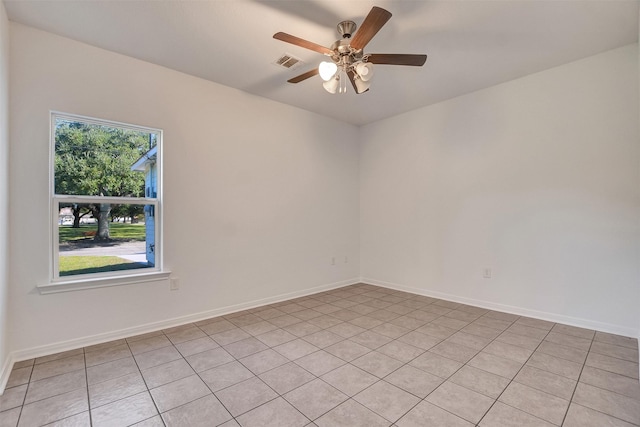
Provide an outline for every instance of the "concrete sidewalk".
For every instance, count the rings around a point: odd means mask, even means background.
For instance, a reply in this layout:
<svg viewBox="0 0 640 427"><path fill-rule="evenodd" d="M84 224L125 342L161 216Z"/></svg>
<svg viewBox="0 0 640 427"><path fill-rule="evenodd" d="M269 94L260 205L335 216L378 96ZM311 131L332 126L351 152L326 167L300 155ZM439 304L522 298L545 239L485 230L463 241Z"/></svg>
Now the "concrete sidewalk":
<svg viewBox="0 0 640 427"><path fill-rule="evenodd" d="M60 246L59 253L60 256L115 256L135 262L146 262L146 242L124 242L120 243L110 242L108 243L98 243L85 247L79 248L71 246Z"/></svg>

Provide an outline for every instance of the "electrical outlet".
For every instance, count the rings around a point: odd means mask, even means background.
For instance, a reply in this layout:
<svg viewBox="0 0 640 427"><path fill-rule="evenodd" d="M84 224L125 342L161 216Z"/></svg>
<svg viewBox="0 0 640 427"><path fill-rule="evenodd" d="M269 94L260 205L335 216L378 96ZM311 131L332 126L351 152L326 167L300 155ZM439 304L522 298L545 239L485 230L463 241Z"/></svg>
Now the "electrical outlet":
<svg viewBox="0 0 640 427"><path fill-rule="evenodd" d="M179 278L175 277L177 278L171 278L170 281L170 291L179 290L180 286Z"/></svg>
<svg viewBox="0 0 640 427"><path fill-rule="evenodd" d="M483 278L488 279L492 278L492 269L488 267L487 267L483 269Z"/></svg>

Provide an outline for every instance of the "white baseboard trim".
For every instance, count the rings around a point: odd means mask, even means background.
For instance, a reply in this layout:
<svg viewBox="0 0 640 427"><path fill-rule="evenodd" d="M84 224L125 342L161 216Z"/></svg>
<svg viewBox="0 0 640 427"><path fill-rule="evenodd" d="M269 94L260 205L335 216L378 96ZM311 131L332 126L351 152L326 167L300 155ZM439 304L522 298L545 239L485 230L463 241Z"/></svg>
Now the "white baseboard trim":
<svg viewBox="0 0 640 427"><path fill-rule="evenodd" d="M640 339L640 331L632 328L601 322L559 314L529 309L521 307L508 305L473 299L426 289L415 288L411 287L369 278L361 277L360 281L364 283L426 296L475 306L487 309L540 319L593 330Z"/></svg>
<svg viewBox="0 0 640 427"><path fill-rule="evenodd" d="M253 308L268 304L271 304L318 293L359 283L360 278L356 278L318 286L300 291L292 292L239 304L228 306L184 316L173 318L109 332L46 345L11 352L8 357L0 372L0 395L3 392L14 363L35 358L119 339L178 326Z"/></svg>
<svg viewBox="0 0 640 427"><path fill-rule="evenodd" d="M0 371L0 396L2 395L8 382L14 362L15 361L12 353L9 353Z"/></svg>

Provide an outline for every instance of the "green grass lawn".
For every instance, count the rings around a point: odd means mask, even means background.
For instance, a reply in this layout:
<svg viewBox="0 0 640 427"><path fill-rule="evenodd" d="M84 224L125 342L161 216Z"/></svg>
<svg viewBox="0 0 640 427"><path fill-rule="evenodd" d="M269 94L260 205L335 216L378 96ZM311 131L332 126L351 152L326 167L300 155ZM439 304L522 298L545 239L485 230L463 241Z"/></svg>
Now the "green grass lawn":
<svg viewBox="0 0 640 427"><path fill-rule="evenodd" d="M117 240L138 241L145 241L145 224L134 224L110 223L109 225L110 235L111 239ZM62 243L77 240L90 239L93 237L89 233L97 231L97 224L92 224L88 225L81 225L80 228L73 228L69 225L59 225L59 242Z"/></svg>
<svg viewBox="0 0 640 427"><path fill-rule="evenodd" d="M124 270L144 268L150 267L146 264L133 262L116 256L59 256L59 275L62 276L106 272Z"/></svg>

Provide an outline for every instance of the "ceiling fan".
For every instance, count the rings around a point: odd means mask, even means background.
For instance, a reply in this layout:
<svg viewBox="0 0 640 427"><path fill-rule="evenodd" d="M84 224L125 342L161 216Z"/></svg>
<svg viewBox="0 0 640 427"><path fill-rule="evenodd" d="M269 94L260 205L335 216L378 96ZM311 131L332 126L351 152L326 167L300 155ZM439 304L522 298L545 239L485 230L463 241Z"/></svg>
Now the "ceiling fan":
<svg viewBox="0 0 640 427"><path fill-rule="evenodd" d="M373 74L373 64L401 65L410 66L422 66L426 61L428 55L412 54L364 54L363 49L386 23L391 18L392 14L384 9L374 6L364 20L356 34L352 37L357 27L353 21L342 21L337 26L337 30L342 38L333 43L330 48L281 32L274 34L273 38L318 52L330 57L331 61L323 61L320 66L288 80L289 83L298 83L318 74L324 80L323 87L330 93L345 93L347 88L345 75L349 79L356 93L360 94L369 90L370 80Z"/></svg>

